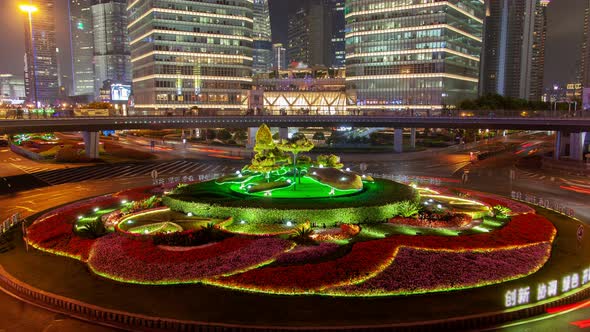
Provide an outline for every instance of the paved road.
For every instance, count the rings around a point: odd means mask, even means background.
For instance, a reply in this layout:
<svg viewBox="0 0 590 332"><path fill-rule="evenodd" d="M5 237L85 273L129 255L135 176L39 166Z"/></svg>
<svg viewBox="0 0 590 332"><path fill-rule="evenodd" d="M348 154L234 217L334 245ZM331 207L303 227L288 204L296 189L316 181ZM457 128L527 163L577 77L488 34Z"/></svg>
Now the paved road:
<svg viewBox="0 0 590 332"><path fill-rule="evenodd" d="M27 161L12 160L0 167L0 177L5 177L11 181L15 178L28 182L43 182L45 187L19 191L0 196L3 207L0 211L0 218L18 211L26 216L72 200L98 195L126 188L152 183L149 173L154 168L161 170L163 174L178 174L184 172L208 172L214 169L230 171L236 166L227 162L183 160L158 162L147 164L104 165L74 169L50 166L35 166ZM590 180L568 176L555 176L542 172L520 172L510 187L509 175L514 163L515 155L509 152L491 159L471 165L468 160L470 151L455 151L451 149L443 153L428 152L404 155L390 155L391 160L376 161L368 157L360 157L356 155L344 158L347 167L356 168L361 161L368 162L369 171L376 173L391 173L413 175L454 176L458 178L462 168L468 164L471 172L467 186L482 190L506 194L515 189L543 194L553 199L564 200L576 207L577 212L585 222L590 222L590 208L588 204L588 195L561 188L561 183L573 183L580 186L590 186ZM105 331L109 330L54 314L11 299L4 294L0 294L0 312L4 313L0 318L0 331ZM581 310L544 320L507 327L503 331L573 331L581 328L569 323L583 321L590 318L590 308ZM128 172L124 177L119 172Z"/></svg>

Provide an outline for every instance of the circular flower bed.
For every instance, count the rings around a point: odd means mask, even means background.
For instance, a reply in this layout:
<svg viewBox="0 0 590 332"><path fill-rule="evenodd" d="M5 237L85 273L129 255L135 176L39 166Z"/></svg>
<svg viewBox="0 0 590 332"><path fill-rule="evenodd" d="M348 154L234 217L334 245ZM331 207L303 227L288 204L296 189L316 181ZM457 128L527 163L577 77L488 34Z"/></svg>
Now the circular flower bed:
<svg viewBox="0 0 590 332"><path fill-rule="evenodd" d="M86 262L92 271L104 277L124 282L150 284L201 283L249 291L282 294L327 294L335 296L376 296L410 294L476 287L519 278L535 272L548 260L556 231L550 221L530 211L525 205L497 196L474 192L468 195L492 206L500 205L513 207L510 218L495 219L489 216L472 233L444 232L428 235L418 232L413 235L401 234L384 234L377 240L363 233L363 226L343 224L338 228L319 229L308 234L294 225L291 229L300 231L297 237L278 234L250 235L232 234L222 230L225 223L182 232L166 233L172 225L164 223L149 236L114 233L94 239L79 237L75 226L80 216L94 213L92 217L115 224L125 219L124 215L152 209L155 202L160 202L147 187L83 201L60 208L42 216L28 228L28 242L36 248L56 254L68 256ZM121 209L121 202L128 199L140 200ZM465 220L452 220L453 225L462 227ZM423 223L436 221L414 219L423 228ZM323 217L322 211L308 210ZM249 227L256 227L257 223L250 223ZM321 217L315 224L322 225ZM483 227L486 222L494 227ZM397 227L389 223L383 226Z"/></svg>

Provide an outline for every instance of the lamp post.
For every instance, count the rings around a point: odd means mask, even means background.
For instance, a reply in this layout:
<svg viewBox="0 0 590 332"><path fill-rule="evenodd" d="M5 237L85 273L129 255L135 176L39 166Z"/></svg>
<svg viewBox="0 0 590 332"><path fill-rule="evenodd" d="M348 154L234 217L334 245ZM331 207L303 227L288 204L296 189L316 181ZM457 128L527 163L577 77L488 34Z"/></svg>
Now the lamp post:
<svg viewBox="0 0 590 332"><path fill-rule="evenodd" d="M36 63L36 59L34 41L34 37L32 23L32 13L37 12L38 8L33 5L22 4L19 7L20 10L28 14L28 21L29 27L31 48L30 50L32 53L32 60L30 65L32 65L33 79L34 83L33 88L34 97L35 101L35 107L39 107L37 89L37 82Z"/></svg>

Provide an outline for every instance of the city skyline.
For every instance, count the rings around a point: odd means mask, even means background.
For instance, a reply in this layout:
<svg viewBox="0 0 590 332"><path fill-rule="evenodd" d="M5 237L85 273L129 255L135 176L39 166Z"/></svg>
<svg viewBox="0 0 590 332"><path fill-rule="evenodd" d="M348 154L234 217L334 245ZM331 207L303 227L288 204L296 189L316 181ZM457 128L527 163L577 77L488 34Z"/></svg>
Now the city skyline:
<svg viewBox="0 0 590 332"><path fill-rule="evenodd" d="M548 37L546 53L545 79L544 84L545 89L556 83L564 86L575 81L580 63L583 17L583 9L586 3L585 1L579 1L567 3L563 0L555 0L549 5L548 14ZM23 71L16 69L25 66L19 53L21 49L24 55L24 15L6 15L12 11L16 12L17 0L8 0L0 3L0 15L4 16L5 20L17 22L8 27L11 32L0 37L0 41L7 43L13 43L16 51L5 55L4 60L0 65L0 73L10 73L18 77L23 77ZM67 80L72 80L72 66L68 27L61 24L56 24L57 45L60 49L59 58L62 69L59 77L67 76ZM279 0L269 0L271 15L271 22L273 29L273 42L284 40L286 35L286 5L287 1ZM67 22L67 1L57 1L56 6L56 21L61 22ZM563 17L568 17L568 20L563 20Z"/></svg>

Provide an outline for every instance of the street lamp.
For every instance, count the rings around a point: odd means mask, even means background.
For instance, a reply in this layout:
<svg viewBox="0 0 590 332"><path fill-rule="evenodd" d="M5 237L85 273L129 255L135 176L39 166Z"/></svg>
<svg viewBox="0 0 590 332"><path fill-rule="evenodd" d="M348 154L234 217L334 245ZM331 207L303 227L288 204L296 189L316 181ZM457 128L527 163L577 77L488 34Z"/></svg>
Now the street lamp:
<svg viewBox="0 0 590 332"><path fill-rule="evenodd" d="M37 88L37 81L36 64L34 42L34 37L32 23L32 14L38 11L37 7L33 5L22 4L18 6L20 10L28 14L28 20L30 36L31 49L30 50L32 53L32 60L30 65L32 65L33 77L34 83L33 88L35 103L35 107L39 107L38 101Z"/></svg>

